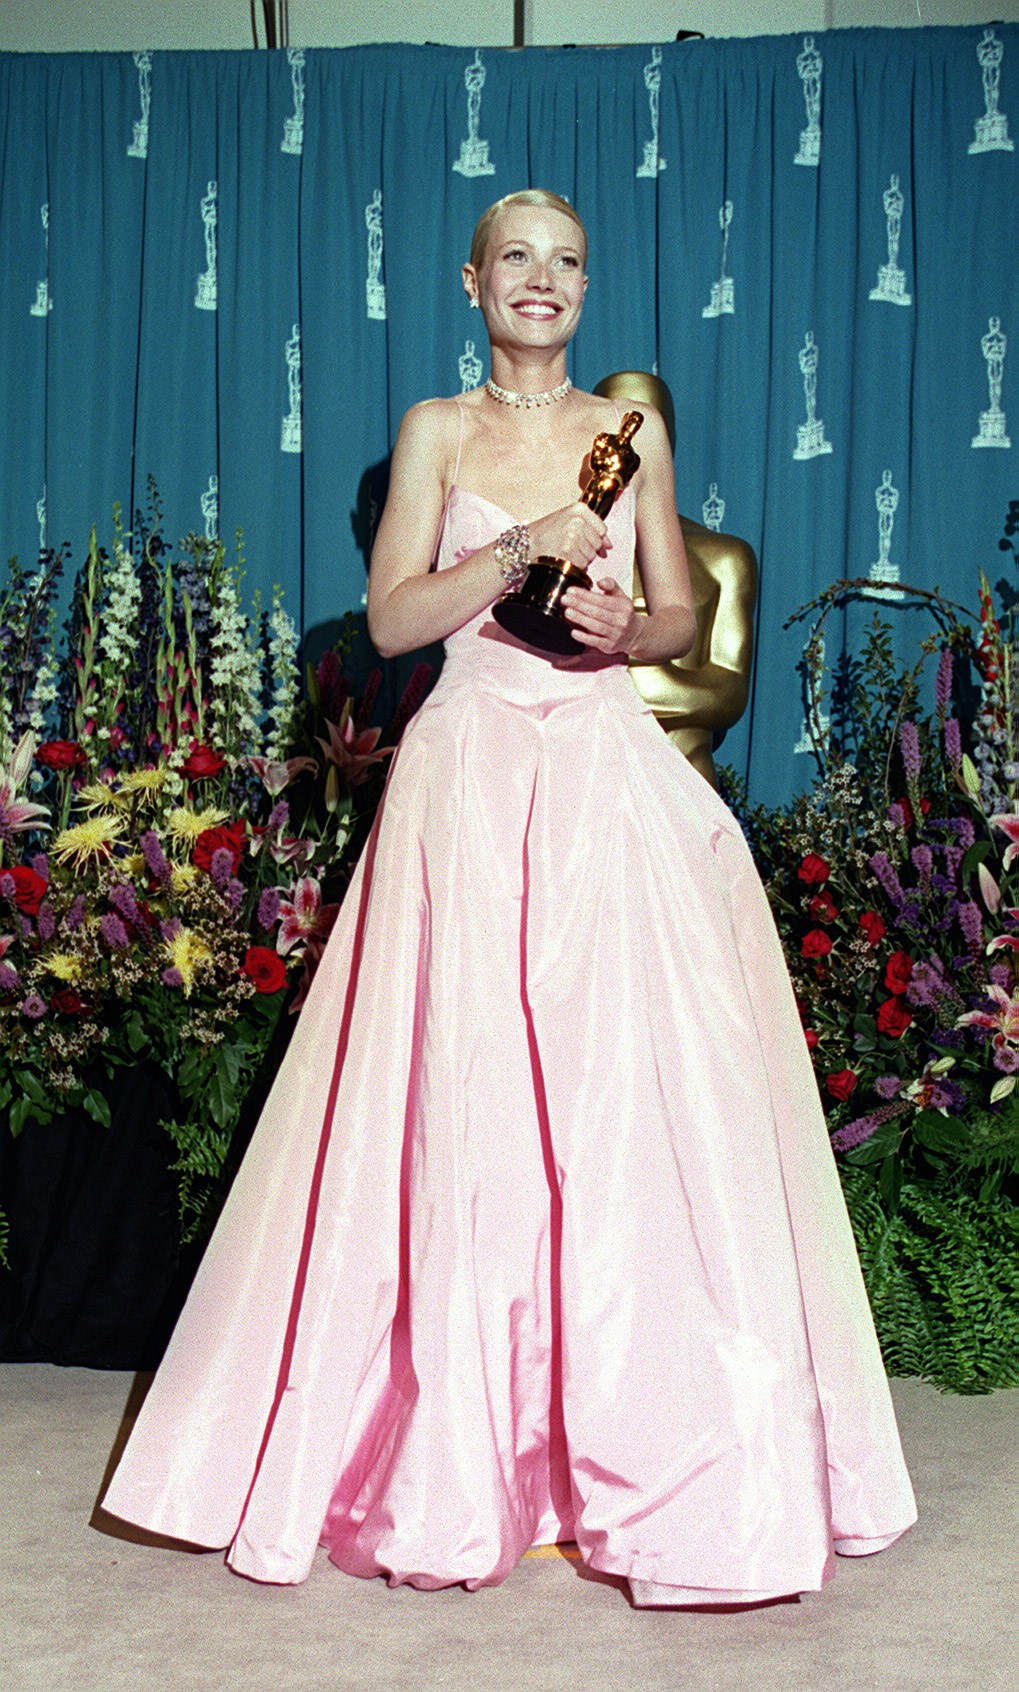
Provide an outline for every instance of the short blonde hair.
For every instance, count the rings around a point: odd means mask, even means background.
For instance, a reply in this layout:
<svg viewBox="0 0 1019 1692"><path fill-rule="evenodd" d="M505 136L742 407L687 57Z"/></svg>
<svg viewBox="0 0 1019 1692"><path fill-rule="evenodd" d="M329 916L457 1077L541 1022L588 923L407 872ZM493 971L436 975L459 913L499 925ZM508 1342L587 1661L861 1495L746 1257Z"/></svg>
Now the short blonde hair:
<svg viewBox="0 0 1019 1692"><path fill-rule="evenodd" d="M497 217L504 210L514 206L532 206L555 210L563 214L575 224L581 237L582 261L586 268L588 249L587 234L583 223L577 212L564 198L550 190L531 188L509 193L496 202L483 213L475 228L470 249L470 264L479 273L485 258L492 228Z"/></svg>

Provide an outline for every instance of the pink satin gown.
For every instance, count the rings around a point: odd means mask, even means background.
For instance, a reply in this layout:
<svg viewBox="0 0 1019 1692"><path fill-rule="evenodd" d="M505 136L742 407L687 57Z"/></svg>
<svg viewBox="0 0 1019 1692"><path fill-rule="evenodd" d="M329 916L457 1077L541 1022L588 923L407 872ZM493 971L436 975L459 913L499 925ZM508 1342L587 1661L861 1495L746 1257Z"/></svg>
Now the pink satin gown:
<svg viewBox="0 0 1019 1692"><path fill-rule="evenodd" d="M669 744L618 660L550 658L511 640L485 611L450 637L441 678L403 737L379 816L271 1095L192 1292L105 1500L108 1510L157 1532L224 1549L233 1569L267 1583L303 1581L320 1543L343 1571L426 1587L498 1583L535 1543L574 1540L591 1567L628 1578L637 1604L746 1601L817 1588L833 1573L833 1553L879 1550L915 1521L915 1506L812 1071L769 907L738 827L715 793ZM486 544L514 520L482 497L454 487L440 538L439 568ZM611 512L608 571L628 584L635 547L630 489Z"/></svg>

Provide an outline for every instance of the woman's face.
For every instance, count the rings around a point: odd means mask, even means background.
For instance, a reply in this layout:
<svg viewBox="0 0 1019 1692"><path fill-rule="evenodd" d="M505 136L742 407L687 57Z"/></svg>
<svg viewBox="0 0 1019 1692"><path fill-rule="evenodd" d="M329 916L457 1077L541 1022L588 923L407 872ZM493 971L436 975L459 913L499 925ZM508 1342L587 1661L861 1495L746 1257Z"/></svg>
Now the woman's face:
<svg viewBox="0 0 1019 1692"><path fill-rule="evenodd" d="M511 343L534 348L566 344L577 328L587 283L581 232L571 218L551 207L509 206L500 213L492 227L483 263L478 271L469 263L463 267L464 286L469 296L478 299L493 344Z"/></svg>

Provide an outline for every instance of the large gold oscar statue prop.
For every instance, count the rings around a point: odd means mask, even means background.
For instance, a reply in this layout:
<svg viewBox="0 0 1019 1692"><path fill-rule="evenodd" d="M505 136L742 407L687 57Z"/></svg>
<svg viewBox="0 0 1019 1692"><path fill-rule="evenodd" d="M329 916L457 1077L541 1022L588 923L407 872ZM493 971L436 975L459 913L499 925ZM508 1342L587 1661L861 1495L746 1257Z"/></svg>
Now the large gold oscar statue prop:
<svg viewBox="0 0 1019 1692"><path fill-rule="evenodd" d="M517 638L546 651L567 655L585 653L590 649L574 639L561 602L570 586L592 590L594 581L583 567L566 560L543 555L532 561L521 587L503 596L493 607L494 619ZM623 418L617 434L599 433L593 443L591 453L591 476L581 496L581 502L603 519L639 467L640 459L629 443L643 420L638 412L629 412Z"/></svg>
<svg viewBox="0 0 1019 1692"><path fill-rule="evenodd" d="M753 653L757 571L756 557L747 542L681 516L680 521L687 553L697 624L694 646L685 657L648 665L631 660L630 673L637 687L671 741L713 786L718 783L712 754L727 730L742 716L748 702ZM674 412L670 390L658 376L642 371L619 371L601 380L593 391L617 402L635 401L654 405L663 415L671 444L675 446ZM637 611L646 610L638 573L635 569L634 598Z"/></svg>

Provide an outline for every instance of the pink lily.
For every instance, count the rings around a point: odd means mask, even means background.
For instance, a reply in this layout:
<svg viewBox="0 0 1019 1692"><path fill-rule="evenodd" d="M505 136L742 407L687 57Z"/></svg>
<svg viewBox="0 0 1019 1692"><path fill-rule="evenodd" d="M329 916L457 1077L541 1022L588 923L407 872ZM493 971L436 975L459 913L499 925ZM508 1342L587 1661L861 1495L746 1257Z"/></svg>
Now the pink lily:
<svg viewBox="0 0 1019 1692"><path fill-rule="evenodd" d="M0 843L14 833L39 828L50 828L48 807L17 799L18 791L23 785L30 771L36 748L36 737L29 731L22 737L14 751L9 774L0 765Z"/></svg>
<svg viewBox="0 0 1019 1692"><path fill-rule="evenodd" d="M269 851L276 865L291 864L301 869L308 863L314 854L315 846L314 841L291 837L283 836L269 842Z"/></svg>
<svg viewBox="0 0 1019 1692"><path fill-rule="evenodd" d="M10 936L0 935L0 959L2 959L8 949L14 942L14 936Z"/></svg>
<svg viewBox="0 0 1019 1692"><path fill-rule="evenodd" d="M1005 852L1003 860L1003 869L1008 870L1013 862L1019 854L1019 814L1010 813L992 815L988 820L991 826L997 828L1008 836L1010 843Z"/></svg>
<svg viewBox="0 0 1019 1692"><path fill-rule="evenodd" d="M268 793L275 798L303 771L315 771L318 765L312 757L300 756L284 761L275 761L261 757L249 756L242 761L260 780Z"/></svg>
<svg viewBox="0 0 1019 1692"><path fill-rule="evenodd" d="M998 1005L997 1012L973 1011L962 1014L956 1020L956 1027L972 1025L997 1031L993 1042L997 1047L1004 1043L1019 1044L1019 998L1010 995L999 985L993 984L983 989L986 996Z"/></svg>
<svg viewBox="0 0 1019 1692"><path fill-rule="evenodd" d="M373 764L382 761L394 748L387 747L376 750L381 731L378 727L356 731L347 705L339 725L327 720L325 724L329 739L317 738L327 760L336 764L343 770L352 786L364 780L367 769Z"/></svg>
<svg viewBox="0 0 1019 1692"><path fill-rule="evenodd" d="M281 919L277 940L277 953L284 956L300 942L324 941L331 930L339 905L323 906L321 902L321 886L314 877L301 877L294 886L290 900L280 901L279 914Z"/></svg>

